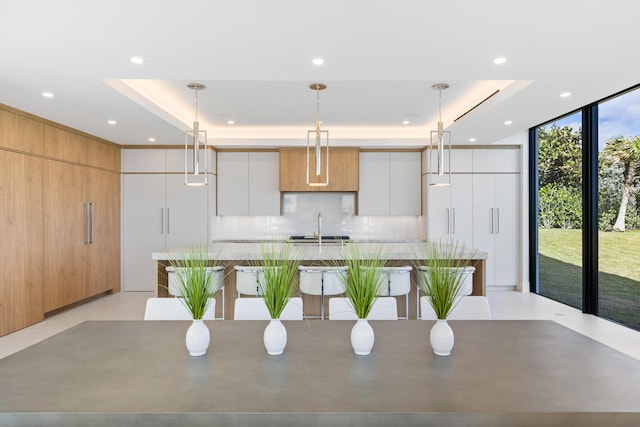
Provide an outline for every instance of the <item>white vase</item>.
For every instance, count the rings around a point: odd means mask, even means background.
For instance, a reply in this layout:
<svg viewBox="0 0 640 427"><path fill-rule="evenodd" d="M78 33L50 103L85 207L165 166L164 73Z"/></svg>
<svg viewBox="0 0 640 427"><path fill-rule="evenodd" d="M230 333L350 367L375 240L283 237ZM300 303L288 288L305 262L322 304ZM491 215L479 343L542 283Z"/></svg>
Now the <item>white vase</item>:
<svg viewBox="0 0 640 427"><path fill-rule="evenodd" d="M351 331L351 343L356 355L369 355L373 347L375 338L373 329L368 322L367 319L358 319Z"/></svg>
<svg viewBox="0 0 640 427"><path fill-rule="evenodd" d="M269 355L279 355L283 354L287 341L287 332L285 327L279 319L271 319L269 323L265 328L263 338L265 347Z"/></svg>
<svg viewBox="0 0 640 427"><path fill-rule="evenodd" d="M201 356L205 354L208 348L210 341L210 333L208 328L205 324L203 320L199 319L197 320L193 320L191 325L187 331L185 340L188 351L191 356Z"/></svg>
<svg viewBox="0 0 640 427"><path fill-rule="evenodd" d="M454 334L452 329L448 324L446 319L442 320L438 319L430 331L430 343L435 354L439 356L449 356L454 345Z"/></svg>

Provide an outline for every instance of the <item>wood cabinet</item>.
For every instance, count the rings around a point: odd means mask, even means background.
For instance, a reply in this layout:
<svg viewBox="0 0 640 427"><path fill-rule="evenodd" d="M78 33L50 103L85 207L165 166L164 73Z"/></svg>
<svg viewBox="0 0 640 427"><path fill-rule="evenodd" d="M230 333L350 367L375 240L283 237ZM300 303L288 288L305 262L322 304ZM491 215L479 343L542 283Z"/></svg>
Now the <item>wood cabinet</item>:
<svg viewBox="0 0 640 427"><path fill-rule="evenodd" d="M46 313L77 302L96 294L120 289L119 261L120 257L120 207L119 146L109 143L5 106L0 106L0 219L0 267L4 278L0 282L0 336L41 321ZM88 203L93 203L93 245L87 241L90 222Z"/></svg>
<svg viewBox="0 0 640 427"><path fill-rule="evenodd" d="M330 148L329 161L329 185L323 187L306 185L306 148L280 148L280 191L300 192L305 191L359 191L359 149L352 147L336 147ZM323 159L321 167L322 174L318 177L311 173L311 182L326 182L326 165ZM313 166L315 155L312 149L310 162Z"/></svg>
<svg viewBox="0 0 640 427"><path fill-rule="evenodd" d="M217 214L221 216L228 215L238 215L275 216L280 215L280 194L278 184L279 162L279 154L275 152L220 152L217 156L218 197Z"/></svg>
<svg viewBox="0 0 640 427"><path fill-rule="evenodd" d="M379 216L417 216L421 214L421 185L420 181L421 171L421 161L419 152L361 152L360 157L359 171L360 169L358 200L358 215Z"/></svg>
<svg viewBox="0 0 640 427"><path fill-rule="evenodd" d="M0 282L0 336L7 334L43 320L44 316L42 290L44 253L43 249L42 196L42 159L5 150L0 150L0 271L2 275ZM33 141L29 141L29 146L37 145Z"/></svg>

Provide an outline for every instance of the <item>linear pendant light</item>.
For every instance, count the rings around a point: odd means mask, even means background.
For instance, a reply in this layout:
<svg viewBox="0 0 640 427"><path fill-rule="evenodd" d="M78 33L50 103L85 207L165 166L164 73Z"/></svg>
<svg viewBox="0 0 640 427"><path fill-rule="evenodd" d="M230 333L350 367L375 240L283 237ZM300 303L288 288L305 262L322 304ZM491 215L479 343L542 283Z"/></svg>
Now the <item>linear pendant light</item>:
<svg viewBox="0 0 640 427"><path fill-rule="evenodd" d="M430 132L429 157L429 186L449 186L451 183L451 135L449 131L443 131L442 112L442 90L449 89L449 84L445 83L439 83L431 86L432 90L439 90L439 112L437 130ZM434 177L432 160L433 150L437 150L437 177ZM446 148L448 155L448 173L444 173L444 154ZM446 174L446 180L443 178Z"/></svg>
<svg viewBox="0 0 640 427"><path fill-rule="evenodd" d="M312 83L309 88L316 91L316 113L315 130L308 130L307 141L306 164L306 186L329 186L329 131L320 129L321 123L319 116L319 92L327 87L324 83ZM317 181L321 175L322 155L322 148L325 147L325 160L326 169L325 182L311 181L310 170L311 156L310 156L312 141L315 155L313 168Z"/></svg>
<svg viewBox="0 0 640 427"><path fill-rule="evenodd" d="M207 185L207 131L200 129L198 119L198 90L205 90L205 85L198 83L191 83L186 86L195 91L195 117L192 129L186 131L185 144L185 185L190 186L203 186ZM193 173L189 174L189 149L192 148L193 164ZM204 170L200 171L201 161L203 157L203 162Z"/></svg>

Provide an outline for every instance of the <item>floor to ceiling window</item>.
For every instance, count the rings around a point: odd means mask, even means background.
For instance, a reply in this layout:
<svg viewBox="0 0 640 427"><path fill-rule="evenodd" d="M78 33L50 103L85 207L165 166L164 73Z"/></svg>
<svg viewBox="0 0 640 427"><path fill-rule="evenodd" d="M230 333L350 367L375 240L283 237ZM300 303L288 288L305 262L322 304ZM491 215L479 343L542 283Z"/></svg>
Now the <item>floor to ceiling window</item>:
<svg viewBox="0 0 640 427"><path fill-rule="evenodd" d="M599 103L598 108L598 222L599 226L598 241L599 266L598 277L598 315L605 317L640 330L640 88Z"/></svg>
<svg viewBox="0 0 640 427"><path fill-rule="evenodd" d="M531 188L533 197L530 228L532 237L532 289L540 294L567 304L640 330L640 88L636 88L585 107L581 110L537 127L531 130Z"/></svg>
<svg viewBox="0 0 640 427"><path fill-rule="evenodd" d="M582 156L581 113L576 113L538 127L538 227L539 293L577 308L582 308Z"/></svg>

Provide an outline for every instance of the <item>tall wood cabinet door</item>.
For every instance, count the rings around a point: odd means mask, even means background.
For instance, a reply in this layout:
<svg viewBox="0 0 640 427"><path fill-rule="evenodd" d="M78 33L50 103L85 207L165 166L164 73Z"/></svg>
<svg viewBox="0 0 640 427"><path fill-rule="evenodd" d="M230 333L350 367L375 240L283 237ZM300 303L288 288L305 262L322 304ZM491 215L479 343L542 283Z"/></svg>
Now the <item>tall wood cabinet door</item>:
<svg viewBox="0 0 640 427"><path fill-rule="evenodd" d="M42 293L43 262L42 183L42 159L7 151L0 150L0 254L0 269L2 276L0 283L0 336L7 334L43 320L44 316Z"/></svg>
<svg viewBox="0 0 640 427"><path fill-rule="evenodd" d="M123 290L128 291L155 291L157 287L156 263L152 259L152 253L165 249L166 224L165 193L165 174L125 174L123 180L123 248L122 252L123 274Z"/></svg>
<svg viewBox="0 0 640 427"><path fill-rule="evenodd" d="M85 256L86 224L86 206L85 191L86 167L50 160L44 160L43 175L44 225L44 311L48 312L86 298L86 260Z"/></svg>
<svg viewBox="0 0 640 427"><path fill-rule="evenodd" d="M120 177L118 173L97 169L87 168L87 202L91 203L90 214L90 238L87 247L87 276L86 289L88 297L108 291L120 291Z"/></svg>

